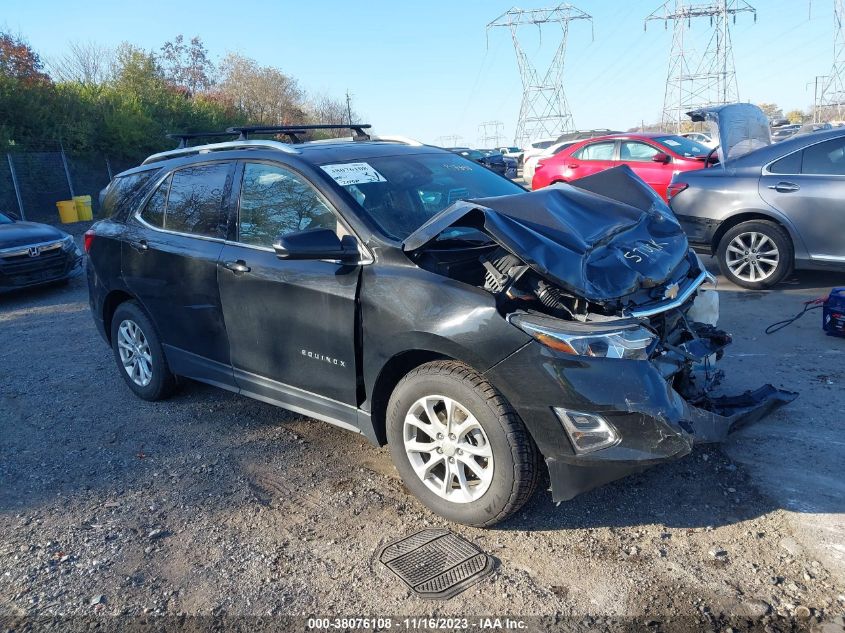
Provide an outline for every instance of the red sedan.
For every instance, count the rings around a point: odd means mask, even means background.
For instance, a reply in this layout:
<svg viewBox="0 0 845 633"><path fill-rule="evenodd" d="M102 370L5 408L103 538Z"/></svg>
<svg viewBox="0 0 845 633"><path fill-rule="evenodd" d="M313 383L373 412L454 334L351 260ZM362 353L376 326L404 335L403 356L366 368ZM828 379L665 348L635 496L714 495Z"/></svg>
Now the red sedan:
<svg viewBox="0 0 845 633"><path fill-rule="evenodd" d="M620 134L598 137L576 143L557 154L540 160L537 165L532 184L534 190L559 182L565 182L593 174L606 169L623 164L627 165L666 200L670 181L675 173L703 168L711 149L687 138L663 133L650 134Z"/></svg>

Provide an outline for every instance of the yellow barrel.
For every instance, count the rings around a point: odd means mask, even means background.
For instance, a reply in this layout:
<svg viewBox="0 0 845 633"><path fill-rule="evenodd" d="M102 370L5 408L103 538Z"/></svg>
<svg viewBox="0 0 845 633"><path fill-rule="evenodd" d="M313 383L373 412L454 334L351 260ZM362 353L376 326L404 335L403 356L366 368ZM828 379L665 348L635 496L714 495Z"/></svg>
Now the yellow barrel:
<svg viewBox="0 0 845 633"><path fill-rule="evenodd" d="M79 220L74 200L63 200L56 203L59 213L60 219L62 223L71 223L76 222Z"/></svg>
<svg viewBox="0 0 845 633"><path fill-rule="evenodd" d="M73 200L78 218L79 221L89 221L93 219L92 206L92 199L90 195L85 195L81 196L74 196Z"/></svg>

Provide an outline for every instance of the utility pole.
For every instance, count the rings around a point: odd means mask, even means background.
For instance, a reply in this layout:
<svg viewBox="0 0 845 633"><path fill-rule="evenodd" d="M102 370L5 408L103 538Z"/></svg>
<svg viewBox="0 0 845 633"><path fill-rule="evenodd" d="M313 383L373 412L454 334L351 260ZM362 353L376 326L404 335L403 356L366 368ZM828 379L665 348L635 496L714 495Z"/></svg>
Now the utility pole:
<svg viewBox="0 0 845 633"><path fill-rule="evenodd" d="M816 123L820 122L820 108L819 106L820 98L819 86L821 81L824 86L824 82L830 77L817 75L815 77L813 82L808 82L805 86L805 90L810 85L814 85L814 95L812 115L813 122Z"/></svg>
<svg viewBox="0 0 845 633"><path fill-rule="evenodd" d="M350 125L352 124L351 107L351 96L348 90L348 88L346 92L346 97L347 113L348 119L347 123Z"/></svg>
<svg viewBox="0 0 845 633"><path fill-rule="evenodd" d="M680 133L686 112L706 106L735 102L739 100L730 29L730 25L739 13L752 13L756 23L756 9L744 0L721 0L694 3L687 0L667 0L662 6L645 18L644 29L652 21L663 21L665 29L672 22L673 34L661 122L666 129ZM691 46L687 33L692 30L693 19L708 18L711 31L710 39L703 54L696 54Z"/></svg>
<svg viewBox="0 0 845 633"><path fill-rule="evenodd" d="M513 144L523 146L540 138L555 138L564 132L574 130L573 118L564 92L563 81L564 59L568 41L570 23L579 20L589 20L592 26L592 16L569 4L561 4L552 8L525 10L513 8L486 25L487 32L494 28L503 27L510 31L523 87L522 101ZM546 71L541 75L521 44L519 36L520 27L533 26L539 30L542 44L542 30L545 25L554 25L562 30L555 40L557 44L552 60Z"/></svg>

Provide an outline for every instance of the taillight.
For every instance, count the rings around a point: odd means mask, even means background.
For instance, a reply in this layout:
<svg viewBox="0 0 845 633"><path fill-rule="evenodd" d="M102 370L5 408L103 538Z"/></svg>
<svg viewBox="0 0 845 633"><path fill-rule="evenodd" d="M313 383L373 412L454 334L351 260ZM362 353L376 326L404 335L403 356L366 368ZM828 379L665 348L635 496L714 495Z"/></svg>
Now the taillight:
<svg viewBox="0 0 845 633"><path fill-rule="evenodd" d="M83 240L83 247L85 252L89 253L95 237L95 233L93 229L90 229L84 233Z"/></svg>
<svg viewBox="0 0 845 633"><path fill-rule="evenodd" d="M670 201L677 195L689 187L688 183L678 182L673 182L668 186L667 193L667 197Z"/></svg>

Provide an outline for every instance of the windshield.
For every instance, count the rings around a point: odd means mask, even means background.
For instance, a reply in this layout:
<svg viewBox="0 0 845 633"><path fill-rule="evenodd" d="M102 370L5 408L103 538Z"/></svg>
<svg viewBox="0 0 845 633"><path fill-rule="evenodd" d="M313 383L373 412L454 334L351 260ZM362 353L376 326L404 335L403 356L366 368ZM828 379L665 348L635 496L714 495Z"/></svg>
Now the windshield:
<svg viewBox="0 0 845 633"><path fill-rule="evenodd" d="M685 157L692 157L705 156L712 150L704 145L688 138L673 135L669 136L655 137L655 141L669 148L678 155Z"/></svg>
<svg viewBox="0 0 845 633"><path fill-rule="evenodd" d="M7 216L2 213L0 213L0 224L10 224L14 222L11 218Z"/></svg>
<svg viewBox="0 0 845 633"><path fill-rule="evenodd" d="M353 198L359 206L379 227L387 235L398 240L403 240L429 219L456 201L525 193L523 188L480 165L456 154L438 153L374 157L367 160L369 178L361 178L356 182L344 181L332 176ZM323 165L322 169L331 175L335 166Z"/></svg>

